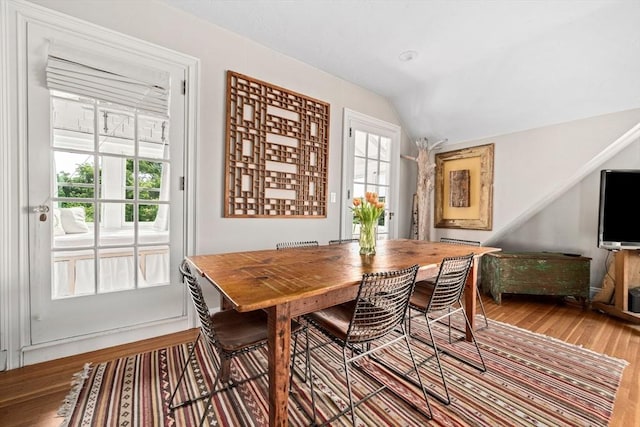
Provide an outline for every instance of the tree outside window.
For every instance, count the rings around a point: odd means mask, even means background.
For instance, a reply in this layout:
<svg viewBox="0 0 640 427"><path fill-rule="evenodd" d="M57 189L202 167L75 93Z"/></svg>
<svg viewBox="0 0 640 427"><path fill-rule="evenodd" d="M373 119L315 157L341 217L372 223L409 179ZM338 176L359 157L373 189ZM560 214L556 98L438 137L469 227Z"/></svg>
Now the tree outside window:
<svg viewBox="0 0 640 427"><path fill-rule="evenodd" d="M78 164L73 173L61 172L57 174L58 197L63 198L90 199L94 197L94 166L90 163ZM138 161L138 200L144 200L155 201L159 200L163 164L160 162ZM126 200L134 200L134 185L135 181L133 160L126 160ZM152 222L156 219L158 205L141 203L139 207L139 222ZM65 208L79 206L85 207L86 222L94 222L94 205L76 201L60 202L60 206ZM127 204L125 210L125 222L133 222L133 204Z"/></svg>

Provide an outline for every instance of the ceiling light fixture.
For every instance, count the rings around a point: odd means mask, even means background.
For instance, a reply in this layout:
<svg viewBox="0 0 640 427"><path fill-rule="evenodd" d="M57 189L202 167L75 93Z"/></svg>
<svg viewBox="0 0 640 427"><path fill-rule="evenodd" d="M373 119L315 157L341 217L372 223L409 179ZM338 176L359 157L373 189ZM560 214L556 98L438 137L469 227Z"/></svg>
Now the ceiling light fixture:
<svg viewBox="0 0 640 427"><path fill-rule="evenodd" d="M399 60L403 62L408 62L413 60L417 58L418 54L418 52L413 50L409 50L402 52L399 56Z"/></svg>

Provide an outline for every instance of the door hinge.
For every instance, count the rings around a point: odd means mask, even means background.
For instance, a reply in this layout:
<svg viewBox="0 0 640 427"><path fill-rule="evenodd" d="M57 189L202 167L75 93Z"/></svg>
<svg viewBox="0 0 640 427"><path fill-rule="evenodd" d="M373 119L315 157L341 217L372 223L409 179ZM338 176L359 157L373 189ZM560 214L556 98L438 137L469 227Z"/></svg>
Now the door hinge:
<svg viewBox="0 0 640 427"><path fill-rule="evenodd" d="M180 177L179 184L179 189L183 191L184 191L185 187L185 179L184 177Z"/></svg>
<svg viewBox="0 0 640 427"><path fill-rule="evenodd" d="M352 135L352 129L350 126L349 131L349 136L351 139Z"/></svg>
<svg viewBox="0 0 640 427"><path fill-rule="evenodd" d="M183 80L182 83L182 94L185 95L186 93L186 80Z"/></svg>

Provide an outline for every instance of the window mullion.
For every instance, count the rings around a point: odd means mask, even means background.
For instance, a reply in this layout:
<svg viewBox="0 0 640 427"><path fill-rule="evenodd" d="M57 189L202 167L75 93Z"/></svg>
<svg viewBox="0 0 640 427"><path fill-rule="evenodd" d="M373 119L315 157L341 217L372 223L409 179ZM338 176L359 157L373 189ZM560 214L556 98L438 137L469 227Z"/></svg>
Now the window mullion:
<svg viewBox="0 0 640 427"><path fill-rule="evenodd" d="M140 155L139 140L139 114L137 110L134 113L134 182L133 207L134 213L133 217L134 223L134 236L133 248L134 264L134 286L136 289L140 287L138 270L140 269L139 246L138 244L139 240L139 207L138 203L139 191L139 159Z"/></svg>
<svg viewBox="0 0 640 427"><path fill-rule="evenodd" d="M100 175L101 164L99 154L99 128L100 124L99 115L98 103L94 98L93 102L94 126L93 132L94 144L93 150L94 164L94 192L92 200L94 205L93 225L94 229L94 243L93 247L94 257L94 295L97 295L100 288L100 264L101 255L99 247L100 237L101 212L102 210L99 201L102 194Z"/></svg>

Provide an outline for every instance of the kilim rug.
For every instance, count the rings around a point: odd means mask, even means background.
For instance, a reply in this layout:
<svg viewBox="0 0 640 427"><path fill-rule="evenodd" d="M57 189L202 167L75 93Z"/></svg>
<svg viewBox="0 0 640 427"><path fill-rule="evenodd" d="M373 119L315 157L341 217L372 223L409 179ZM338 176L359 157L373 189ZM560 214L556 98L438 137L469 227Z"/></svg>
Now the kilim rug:
<svg viewBox="0 0 640 427"><path fill-rule="evenodd" d="M488 371L483 373L447 355L443 355L442 360L452 400L451 405L444 405L432 398L433 419L428 419L394 394L384 391L356 408L358 426L608 426L623 369L627 362L491 320L489 327L476 332ZM64 426L192 426L197 424L204 410L204 400L172 411L168 410L168 400L190 348L191 344L175 346L91 366L78 374L68 398L60 410ZM210 425L231 426L268 426L267 378L263 376L216 395L207 418ZM335 411L349 405L340 351L334 344L322 345L324 338L310 329L318 421L328 419ZM311 402L309 386L295 376L289 406L289 425L310 425ZM182 400L187 392L191 397L204 390L214 368L199 344L196 361L187 376L188 388L181 389L178 398ZM258 350L233 361L232 375L239 380L266 369L266 353ZM415 342L412 347L419 362L423 362L421 374L427 387L441 391L434 369L435 361L431 347ZM389 387L405 393L405 398L425 406L418 390L370 363L367 369ZM410 361L402 347L385 349L384 358L397 367L408 368ZM373 385L372 379L356 370L351 370L355 395L360 396ZM474 358L474 346L461 340L449 348L465 357ZM351 425L351 419L348 414L331 425ZM424 319L413 322L413 330L425 329ZM438 324L438 334L446 334L446 328ZM299 358L298 369L304 368L304 358Z"/></svg>

